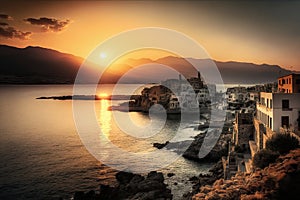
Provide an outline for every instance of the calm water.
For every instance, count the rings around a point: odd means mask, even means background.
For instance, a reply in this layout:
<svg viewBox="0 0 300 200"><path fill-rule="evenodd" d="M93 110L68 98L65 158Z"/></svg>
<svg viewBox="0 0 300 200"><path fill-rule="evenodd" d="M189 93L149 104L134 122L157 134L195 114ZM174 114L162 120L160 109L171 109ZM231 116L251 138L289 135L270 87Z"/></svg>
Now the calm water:
<svg viewBox="0 0 300 200"><path fill-rule="evenodd" d="M75 191L82 190L87 191L92 189L97 190L100 184L113 184L115 170L103 165L90 154L82 144L75 127L72 110L72 101L42 100L34 99L40 96L67 95L72 94L73 85L51 85L45 86L38 85L34 86L0 86L0 159L0 199L54 199L60 197L69 199ZM96 115L101 126L109 125L107 132L109 139L118 146L132 152L141 150L146 151L152 151L157 150L151 146L153 142L164 142L171 139L178 127L178 120L168 120L162 133L152 139L135 141L129 136L121 132L113 122L110 111L105 111L110 102L104 100L95 102L95 108L100 111ZM184 159L180 157L177 161L161 170L165 175L166 181L172 189L175 199L179 199L182 194L188 191L191 185L188 181L189 177L207 172L211 164L201 165ZM197 135L199 132L190 127L198 122L185 122L186 126L178 131L185 133L182 140L190 140L192 136ZM130 113L131 117L138 123L142 124L149 120L149 116L139 113ZM119 94L129 94L134 85L122 85ZM109 93L113 85L105 85L98 94ZM173 172L177 175L170 178L166 176L167 172ZM169 151L170 156L176 153ZM87 101L81 101L83 106ZM116 101L112 104L121 103ZM174 186L174 182L179 183ZM136 161L135 165L140 164Z"/></svg>

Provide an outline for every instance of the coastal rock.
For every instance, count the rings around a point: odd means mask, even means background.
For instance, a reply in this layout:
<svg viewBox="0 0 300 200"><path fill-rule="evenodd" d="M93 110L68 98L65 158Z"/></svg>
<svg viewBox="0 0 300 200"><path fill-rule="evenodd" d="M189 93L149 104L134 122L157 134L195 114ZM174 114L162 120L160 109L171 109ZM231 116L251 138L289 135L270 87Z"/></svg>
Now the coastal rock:
<svg viewBox="0 0 300 200"><path fill-rule="evenodd" d="M228 140L229 142L231 138L231 134L221 134L221 136L219 138L217 143L207 155L203 158L199 158L199 152L203 143L204 139L206 136L206 134L200 134L196 136L194 141L191 144L188 149L184 152L183 157L187 158L188 159L200 162L201 161L215 162L219 161L222 157L222 156L226 156L228 152Z"/></svg>
<svg viewBox="0 0 300 200"><path fill-rule="evenodd" d="M121 171L117 173L116 176L117 181L121 184L126 184L130 182L130 181L134 176L134 174L129 172L128 172Z"/></svg>
<svg viewBox="0 0 300 200"><path fill-rule="evenodd" d="M145 177L141 175L128 172L119 172L116 174L116 178L118 181L118 186L114 187L103 185L101 185L98 193L91 191L87 193L81 192L76 192L74 195L74 200L138 200L155 200L159 199L164 200L171 200L172 198L171 190L167 188L167 186L164 182L164 178L162 173L154 171L152 171Z"/></svg>
<svg viewBox="0 0 300 200"><path fill-rule="evenodd" d="M164 142L166 143L153 143L153 147L156 147L157 149L161 149L170 143L169 142L169 141Z"/></svg>
<svg viewBox="0 0 300 200"><path fill-rule="evenodd" d="M279 157L276 162L263 169L259 169L251 174L242 173L238 173L233 177L229 180L225 180L221 179L217 180L214 184L210 186L208 185L200 187L200 192L192 197L193 200L197 200L228 199L254 200L255 199L293 199L300 195L299 186L300 188L300 149L291 151L289 154Z"/></svg>

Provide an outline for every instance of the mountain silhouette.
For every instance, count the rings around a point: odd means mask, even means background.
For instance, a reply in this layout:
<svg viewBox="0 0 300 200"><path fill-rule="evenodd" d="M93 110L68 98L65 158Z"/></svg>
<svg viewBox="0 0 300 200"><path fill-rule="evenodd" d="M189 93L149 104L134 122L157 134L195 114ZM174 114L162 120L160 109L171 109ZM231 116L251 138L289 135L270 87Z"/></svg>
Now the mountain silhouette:
<svg viewBox="0 0 300 200"><path fill-rule="evenodd" d="M46 48L29 46L25 48L20 48L4 45L0 45L0 83L5 84L70 84L74 83L78 71L84 59L70 54L62 53L58 51ZM123 63L113 64L106 70L104 75L101 79L101 83L116 83L126 72L130 72L123 81L125 83L134 83L159 82L171 76L177 79L179 72L188 78L197 75L197 70L190 64L192 63L202 69L209 67L208 63L212 64L212 60L207 59L183 58L168 56L156 60L152 60L147 58L137 59L129 59ZM277 65L271 65L265 64L259 65L251 63L235 62L226 62L214 61L218 68L224 83L239 84L256 84L276 81L277 77L291 73L291 71L284 69ZM86 83L90 83L89 80L99 80L94 78L99 75L96 64L88 63L91 67L87 74ZM163 70L158 71L163 66L167 66L174 71ZM135 68L141 65L146 65L141 69Z"/></svg>

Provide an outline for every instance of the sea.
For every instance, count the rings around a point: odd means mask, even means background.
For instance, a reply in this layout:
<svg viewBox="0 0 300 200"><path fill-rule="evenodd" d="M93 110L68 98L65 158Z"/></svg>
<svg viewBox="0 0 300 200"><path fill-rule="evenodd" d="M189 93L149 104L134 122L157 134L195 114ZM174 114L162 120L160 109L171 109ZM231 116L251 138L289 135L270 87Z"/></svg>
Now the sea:
<svg viewBox="0 0 300 200"><path fill-rule="evenodd" d="M117 162L113 165L108 165L96 156L88 151L76 127L74 117L72 100L35 99L42 96L54 96L73 95L73 85L1 85L0 91L0 199L18 199L22 200L29 199L71 199L75 191L81 191L98 190L100 184L114 185L116 182L115 177L116 169L120 169ZM127 152L138 152L141 148L142 152L157 152L157 157L161 156L173 158L176 152L163 149L159 151L152 146L154 142L163 143L171 139L176 133L180 133L182 141L191 140L201 132L195 128L200 121L185 121L183 125L178 128L178 119L166 119L164 126L157 137L141 138L136 142L131 135L125 134L115 125L112 111L107 110L109 105L119 105L119 100L94 100L96 118L100 128L104 128L106 135L110 142ZM190 177L197 176L201 173L207 173L213 163L197 163L178 156L175 160L156 170L163 172L166 182L172 191L174 199L181 199L182 195L191 190L193 184L189 181ZM146 113L133 112L129 114L137 125L143 126L151 121ZM118 84L118 95L129 95L136 91L137 85L131 84ZM115 157L119 156L120 164L129 163L137 168L145 166L144 164L121 155L108 155ZM109 95L115 86L106 84L96 89L97 95ZM83 96L85 91L90 91L90 85L82 85ZM76 100L78 105L84 106L87 102L83 100ZM176 174L170 178L166 175L171 172ZM130 167L125 170L130 170Z"/></svg>

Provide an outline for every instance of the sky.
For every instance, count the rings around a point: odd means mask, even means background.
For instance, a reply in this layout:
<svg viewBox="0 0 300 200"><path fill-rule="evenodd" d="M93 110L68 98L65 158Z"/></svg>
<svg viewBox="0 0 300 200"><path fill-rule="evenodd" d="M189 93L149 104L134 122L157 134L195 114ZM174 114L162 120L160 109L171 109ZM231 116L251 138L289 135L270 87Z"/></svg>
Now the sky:
<svg viewBox="0 0 300 200"><path fill-rule="evenodd" d="M17 47L38 46L49 48L86 58L94 48L109 38L121 32L144 27L158 27L171 29L182 33L192 38L205 48L211 58L220 61L237 61L261 64L276 64L288 69L300 71L300 1L206 1L83 1L12 1L3 0L0 6L0 43ZM138 57L148 57L155 59L165 55L159 53L134 55Z"/></svg>

